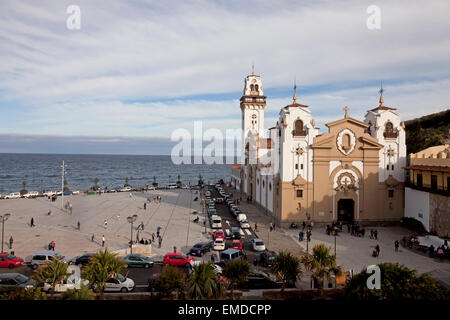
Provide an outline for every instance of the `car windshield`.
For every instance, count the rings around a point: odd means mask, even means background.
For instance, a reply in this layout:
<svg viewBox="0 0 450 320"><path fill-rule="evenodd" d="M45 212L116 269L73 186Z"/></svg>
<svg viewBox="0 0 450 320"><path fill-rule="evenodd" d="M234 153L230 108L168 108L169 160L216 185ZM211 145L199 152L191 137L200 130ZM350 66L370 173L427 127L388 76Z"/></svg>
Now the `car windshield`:
<svg viewBox="0 0 450 320"><path fill-rule="evenodd" d="M197 248L201 248L202 246L202 244L200 243L196 244L192 247Z"/></svg>
<svg viewBox="0 0 450 320"><path fill-rule="evenodd" d="M6 259L11 260L15 258L15 256L11 254L7 254L9 255L6 255Z"/></svg>
<svg viewBox="0 0 450 320"><path fill-rule="evenodd" d="M265 244L261 241L257 241L256 240L255 245L259 246L263 246Z"/></svg>
<svg viewBox="0 0 450 320"><path fill-rule="evenodd" d="M217 238L216 243L223 243L223 239L218 239Z"/></svg>
<svg viewBox="0 0 450 320"><path fill-rule="evenodd" d="M23 283L27 282L29 278L21 274L18 274L15 278L15 280L19 283Z"/></svg>
<svg viewBox="0 0 450 320"><path fill-rule="evenodd" d="M61 259L61 260L65 258L63 255L56 253L55 256L56 258Z"/></svg>
<svg viewBox="0 0 450 320"><path fill-rule="evenodd" d="M120 282L124 282L126 279L121 273L120 275L119 273L118 278Z"/></svg>

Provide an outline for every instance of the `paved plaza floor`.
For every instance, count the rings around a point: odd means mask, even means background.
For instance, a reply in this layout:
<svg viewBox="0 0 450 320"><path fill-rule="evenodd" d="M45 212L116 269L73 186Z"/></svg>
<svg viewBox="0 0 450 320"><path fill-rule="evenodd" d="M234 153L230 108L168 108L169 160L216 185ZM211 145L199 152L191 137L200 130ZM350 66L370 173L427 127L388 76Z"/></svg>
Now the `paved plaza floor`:
<svg viewBox="0 0 450 320"><path fill-rule="evenodd" d="M66 256L73 257L86 252L95 252L101 249L101 237L105 234L106 242L105 246L112 251L125 249L130 239L130 225L125 218L134 214L138 215L135 226L143 221L145 228L140 233L140 238L150 238L160 225L163 239L161 248L156 244L151 246L151 257L160 258L167 252L172 252L175 245L180 252L186 253L193 244L211 239L209 225L206 234L203 224L204 217L201 213L200 201L193 201L198 195L195 190L175 189L150 191L149 193L133 192L131 198L129 193L111 193L99 195L76 195L65 197L65 201L70 201L73 207L72 214L61 211L61 197L55 203L45 198L0 200L0 213L11 213L11 217L5 223L4 247L7 251L10 235L14 238L13 249L16 255L24 258L39 250L46 250L49 242L53 240L56 244L56 251ZM450 282L450 263L438 261L401 247L397 253L394 249L394 242L411 233L402 227L378 227L378 241L368 237L360 238L354 237L347 233L346 229L336 238L337 262L346 269L352 269L357 273L367 266L383 262L398 262L421 272L432 272L444 281ZM298 230L277 228L269 233L270 217L259 207L244 200L239 205L242 211L247 214L252 230L256 222L258 226L256 233L259 238L263 239L270 251L288 250L298 256L306 253L306 241L298 242ZM326 235L324 227L314 227L312 235L312 240L309 244L309 250L318 243L325 243L334 253L334 237ZM162 197L161 203L152 201L144 211L144 204L148 196L154 197L158 195ZM379 258L374 258L370 255L375 244L380 244L381 252ZM199 211L200 223L191 222L196 216L191 213L195 210ZM30 228L30 220L33 216L36 227ZM133 240L136 240L136 230L133 230ZM82 230L76 229L78 220ZM235 199L240 194L234 190ZM48 209L52 210L52 215L47 215ZM91 237L94 233L95 240L91 243ZM103 225L107 220L107 228Z"/></svg>

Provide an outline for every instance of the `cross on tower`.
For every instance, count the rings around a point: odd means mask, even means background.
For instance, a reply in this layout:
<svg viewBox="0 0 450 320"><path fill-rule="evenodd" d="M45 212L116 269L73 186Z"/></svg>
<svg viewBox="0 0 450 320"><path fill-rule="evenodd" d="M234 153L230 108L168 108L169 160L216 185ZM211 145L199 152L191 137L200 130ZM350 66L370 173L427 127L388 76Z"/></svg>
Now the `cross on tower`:
<svg viewBox="0 0 450 320"><path fill-rule="evenodd" d="M388 157L394 157L395 156L395 152L391 147L387 152Z"/></svg>
<svg viewBox="0 0 450 320"><path fill-rule="evenodd" d="M348 111L351 109L347 106L344 107L345 114L345 118L348 118Z"/></svg>

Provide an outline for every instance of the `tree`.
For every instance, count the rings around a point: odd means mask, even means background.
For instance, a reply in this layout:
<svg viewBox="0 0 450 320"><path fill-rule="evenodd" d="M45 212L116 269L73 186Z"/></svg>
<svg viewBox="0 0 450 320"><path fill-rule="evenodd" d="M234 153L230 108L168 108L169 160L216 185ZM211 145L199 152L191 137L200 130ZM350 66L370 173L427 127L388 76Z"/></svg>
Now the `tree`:
<svg viewBox="0 0 450 320"><path fill-rule="evenodd" d="M230 282L231 295L234 299L233 292L234 286L243 282L247 279L248 275L250 272L250 264L245 260L235 260L227 263L223 269L223 276L227 278Z"/></svg>
<svg viewBox="0 0 450 320"><path fill-rule="evenodd" d="M99 188L98 184L99 180L100 179L96 178L94 180L94 185L92 189L95 191L99 189Z"/></svg>
<svg viewBox="0 0 450 320"><path fill-rule="evenodd" d="M62 297L62 300L94 300L95 296L94 292L88 286L81 284L80 288L78 289L70 289L63 293Z"/></svg>
<svg viewBox="0 0 450 320"><path fill-rule="evenodd" d="M204 183L203 178L201 174L199 174L199 176L198 185L202 188Z"/></svg>
<svg viewBox="0 0 450 320"><path fill-rule="evenodd" d="M96 290L100 292L100 299L104 300L104 291L106 283L109 279L113 278L117 278L119 274L124 270L125 264L121 259L119 259L115 253L110 253L106 248L104 251L100 251L96 254L92 256L89 264L85 268L82 273L83 274L83 278L89 280L91 287L95 287Z"/></svg>
<svg viewBox="0 0 450 320"><path fill-rule="evenodd" d="M403 265L396 263L383 263L377 265L380 269L380 289L369 289L367 285L367 280L372 274L365 269L353 276L346 288L345 297L354 300L430 300L448 300L450 296L450 290L441 288L437 284L436 280L431 275L426 273L418 276L417 271L410 269Z"/></svg>
<svg viewBox="0 0 450 320"><path fill-rule="evenodd" d="M127 177L126 176L125 181L124 187L126 187L130 186L128 182L129 182L129 178Z"/></svg>
<svg viewBox="0 0 450 320"><path fill-rule="evenodd" d="M322 244L317 244L313 249L312 255L304 255L301 259L301 261L304 265L306 269L312 273L312 277L318 281L319 289L323 289L323 285L324 279L330 280L332 274L337 275L341 275L341 269L337 265L335 256L330 253L330 248Z"/></svg>
<svg viewBox="0 0 450 320"><path fill-rule="evenodd" d="M64 192L69 190L68 186L67 188L68 183L67 180L64 180L63 184L64 184L63 190Z"/></svg>
<svg viewBox="0 0 450 320"><path fill-rule="evenodd" d="M291 253L287 251L280 251L274 260L272 264L271 270L280 277L283 282L281 292L283 292L285 288L287 283L291 282L295 283L296 279L302 277L302 272L300 264L300 260Z"/></svg>
<svg viewBox="0 0 450 320"><path fill-rule="evenodd" d="M13 291L8 294L3 295L0 300L22 300L20 301L29 300L47 300L47 296L45 292L42 291L40 287L34 287L26 289L24 288L14 291Z"/></svg>
<svg viewBox="0 0 450 320"><path fill-rule="evenodd" d="M53 297L53 295L56 285L61 283L62 281L67 279L70 275L68 272L68 265L64 260L57 258L53 258L55 259L49 261L46 266L38 270L36 274L32 278L36 281L38 285L42 285L46 283L51 286L50 287L49 291Z"/></svg>
<svg viewBox="0 0 450 320"><path fill-rule="evenodd" d="M21 195L23 195L29 192L26 190L27 181L26 183L25 179L23 182L22 180L22 190L20 192Z"/></svg>
<svg viewBox="0 0 450 320"><path fill-rule="evenodd" d="M177 268L172 266L166 265L163 269L160 275L156 278L155 283L155 289L159 292L161 296L170 296L175 290L177 295L176 297L177 299L180 294L183 295L185 286L186 278L185 274Z"/></svg>
<svg viewBox="0 0 450 320"><path fill-rule="evenodd" d="M217 275L213 267L211 262L204 262L199 265L193 267L193 272L190 276L188 280L188 295L190 298L195 300L206 299L213 297L215 298L219 298L223 292L223 284L216 281Z"/></svg>

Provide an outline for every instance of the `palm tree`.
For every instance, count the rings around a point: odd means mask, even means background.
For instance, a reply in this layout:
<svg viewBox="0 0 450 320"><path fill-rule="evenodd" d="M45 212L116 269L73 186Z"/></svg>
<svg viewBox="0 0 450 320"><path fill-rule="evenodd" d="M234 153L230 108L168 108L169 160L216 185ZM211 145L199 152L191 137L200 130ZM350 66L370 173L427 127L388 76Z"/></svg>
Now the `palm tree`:
<svg viewBox="0 0 450 320"><path fill-rule="evenodd" d="M94 185L93 190L97 190L99 188L98 185L99 180L100 179L96 178L94 180Z"/></svg>
<svg viewBox="0 0 450 320"><path fill-rule="evenodd" d="M186 277L185 274L176 267L165 265L160 275L156 278L155 283L155 289L163 296L170 296L174 290L176 292L176 298L178 298L179 294L183 294L184 290Z"/></svg>
<svg viewBox="0 0 450 320"><path fill-rule="evenodd" d="M27 183L25 180L23 181L22 182L22 190L20 192L21 195L23 195L27 193L26 187Z"/></svg>
<svg viewBox="0 0 450 320"><path fill-rule="evenodd" d="M290 252L286 251L280 251L273 263L271 268L273 272L279 276L283 282L281 292L283 292L287 283L290 282L295 282L298 277L299 279L302 275L302 271L300 265L300 260L296 257Z"/></svg>
<svg viewBox="0 0 450 320"><path fill-rule="evenodd" d="M250 272L250 264L245 260L234 260L227 263L223 269L223 274L230 282L231 296L233 300L234 297L233 292L234 286L243 282L247 279L248 275Z"/></svg>
<svg viewBox="0 0 450 320"><path fill-rule="evenodd" d="M193 272L190 276L188 280L188 294L191 299L195 300L206 299L214 295L214 293L217 293L216 286L216 280L217 276L215 271L212 266L211 262L204 262L199 265L193 267Z"/></svg>
<svg viewBox="0 0 450 320"><path fill-rule="evenodd" d="M301 260L307 270L311 272L314 279L318 280L318 285L319 289L323 289L323 283L324 279L330 280L333 273L336 277L341 274L341 269L337 266L336 261L336 257L330 253L331 249L323 244L317 244L313 249L312 255L304 255Z"/></svg>
<svg viewBox="0 0 450 320"><path fill-rule="evenodd" d="M52 296L53 295L56 285L61 283L62 281L67 279L70 275L68 272L68 264L61 259L57 258L51 260L47 263L46 267L39 269L36 274L32 277L38 284L42 285L46 283L50 285L49 293L50 291Z"/></svg>
<svg viewBox="0 0 450 320"><path fill-rule="evenodd" d="M125 183L124 187L125 187L129 186L128 181L129 183L129 179L127 176L125 179Z"/></svg>
<svg viewBox="0 0 450 320"><path fill-rule="evenodd" d="M79 289L70 289L65 292L62 296L62 300L94 300L95 296L94 292L87 286L82 284Z"/></svg>
<svg viewBox="0 0 450 320"><path fill-rule="evenodd" d="M156 176L153 176L153 181L152 185L156 188L158 185L158 183L156 181Z"/></svg>
<svg viewBox="0 0 450 320"><path fill-rule="evenodd" d="M89 280L91 286L95 286L100 293L100 299L104 300L104 291L106 283L109 279L118 277L124 268L126 264L120 259L119 259L115 253L111 253L106 249L103 251L99 251L97 254L93 255L90 262L83 271L83 278Z"/></svg>

